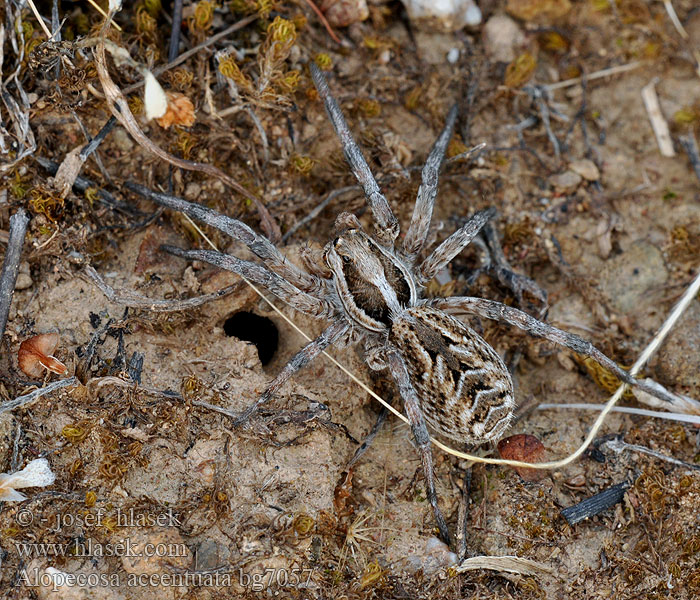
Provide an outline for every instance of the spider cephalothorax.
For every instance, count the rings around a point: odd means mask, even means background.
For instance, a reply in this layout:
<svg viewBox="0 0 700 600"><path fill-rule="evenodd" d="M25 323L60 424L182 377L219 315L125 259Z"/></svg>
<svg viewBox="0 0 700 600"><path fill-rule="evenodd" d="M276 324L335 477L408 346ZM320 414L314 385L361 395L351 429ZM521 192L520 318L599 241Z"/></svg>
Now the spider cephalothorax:
<svg viewBox="0 0 700 600"><path fill-rule="evenodd" d="M496 215L495 209L480 210L422 261L418 261L427 237L437 191L439 170L456 120L456 108L451 109L445 127L432 148L425 165L412 218L402 242L397 244L399 224L352 136L321 72L311 63L311 74L351 167L366 196L376 225L373 235L364 231L356 217L345 212L337 218L335 235L324 251L326 265L316 265L307 257L304 270L293 264L268 240L243 223L201 206L130 183L127 187L212 226L245 243L266 266L219 252L163 247L167 252L190 259L202 260L240 274L303 313L331 321L327 329L292 358L256 402L241 414L234 424L242 425L296 373L332 344L363 340L368 364L375 369L387 369L398 387L422 462L428 495L442 539L449 542L448 527L438 506L428 428L459 442L474 445L497 440L509 426L515 406L512 379L500 356L478 334L448 312L502 321L592 358L626 382L668 400L668 393L634 378L582 338L551 326L517 309L479 297L421 298L421 288L482 232L481 245L489 250L488 268L520 298L524 290L537 296L544 307L547 297L533 281L510 271L489 221Z"/></svg>

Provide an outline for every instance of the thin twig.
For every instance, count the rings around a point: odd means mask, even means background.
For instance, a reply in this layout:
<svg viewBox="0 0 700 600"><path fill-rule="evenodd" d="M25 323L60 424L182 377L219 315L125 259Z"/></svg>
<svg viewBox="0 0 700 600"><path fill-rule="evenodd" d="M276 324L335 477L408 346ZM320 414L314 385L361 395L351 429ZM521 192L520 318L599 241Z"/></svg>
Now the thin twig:
<svg viewBox="0 0 700 600"><path fill-rule="evenodd" d="M77 378L74 376L69 378L56 381L25 395L16 398L0 404L0 414L13 410L19 407L25 406L34 402L43 396L60 389L74 385L79 383Z"/></svg>
<svg viewBox="0 0 700 600"><path fill-rule="evenodd" d="M668 124L662 113L655 88L658 78L655 78L643 88L641 94L662 156L671 157L675 156Z"/></svg>
<svg viewBox="0 0 700 600"><path fill-rule="evenodd" d="M173 0L172 12L173 11L171 30L171 34L168 53L168 61L171 62L175 60L178 54L182 19L183 5L183 0Z"/></svg>
<svg viewBox="0 0 700 600"><path fill-rule="evenodd" d="M7 247L0 276L0 341L4 335L18 272L20 259L29 218L21 207L10 219L9 236Z"/></svg>
<svg viewBox="0 0 700 600"><path fill-rule="evenodd" d="M585 79L589 81L637 69L645 63L638 61L618 66L605 69L586 75ZM583 81L583 76L543 86L550 92L575 85Z"/></svg>
<svg viewBox="0 0 700 600"><path fill-rule="evenodd" d="M35 16L46 36L48 40L52 40L52 35L45 23L42 17L38 11L33 1L34 0L26 0Z"/></svg>
<svg viewBox="0 0 700 600"><path fill-rule="evenodd" d="M315 12L319 19L322 23L333 40L338 44L342 45L342 43L333 30L331 26L325 17L325 16L315 4L312 0L305 0L308 6Z"/></svg>
<svg viewBox="0 0 700 600"><path fill-rule="evenodd" d="M684 413L671 413L663 411L654 411L645 409L630 407L614 407L611 412L615 412L643 416L681 422L691 423L700 425L700 416ZM581 403L573 403L569 404L559 403L541 403L535 409L540 410L560 409L569 410L580 410L599 411L603 410L604 405L599 404Z"/></svg>
<svg viewBox="0 0 700 600"><path fill-rule="evenodd" d="M697 142L692 131L684 135L678 137L679 142L687 154L692 167L698 179L700 180L700 154Z"/></svg>
<svg viewBox="0 0 700 600"><path fill-rule="evenodd" d="M107 18L108 14L104 12L104 10L94 1L96 0L88 0L88 1L103 17ZM119 32L123 31L123 29L115 22L111 19L111 25L115 27Z"/></svg>
<svg viewBox="0 0 700 600"><path fill-rule="evenodd" d="M105 124L95 136L90 140L88 144L84 146L80 152L80 156L86 159L91 153L95 152L98 147L113 128L117 121L118 120L112 115Z"/></svg>
<svg viewBox="0 0 700 600"><path fill-rule="evenodd" d="M668 15L672 23L679 34L684 40L687 40L689 36L687 32L684 28L670 0L663 0Z"/></svg>
<svg viewBox="0 0 700 600"><path fill-rule="evenodd" d="M616 438L601 444L601 447L606 447L615 452L620 453L626 450L646 454L663 461L692 470L700 471L700 465L689 463L663 454L647 447L635 444L629 444L620 439Z"/></svg>

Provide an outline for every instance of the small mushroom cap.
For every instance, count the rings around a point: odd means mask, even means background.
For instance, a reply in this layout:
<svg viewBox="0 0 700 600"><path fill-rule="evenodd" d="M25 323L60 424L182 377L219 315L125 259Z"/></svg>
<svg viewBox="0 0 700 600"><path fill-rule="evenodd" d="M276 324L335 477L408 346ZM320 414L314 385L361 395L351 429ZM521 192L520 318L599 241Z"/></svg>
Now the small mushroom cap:
<svg viewBox="0 0 700 600"><path fill-rule="evenodd" d="M20 368L27 376L37 378L42 377L45 369L60 375L64 374L66 370L66 366L52 355L56 348L60 339L58 333L50 333L40 334L27 339L22 342L18 351L18 362Z"/></svg>
<svg viewBox="0 0 700 600"><path fill-rule="evenodd" d="M507 460L512 460L533 463L541 462L545 452L545 447L539 439L529 434L518 434L502 439L498 444L498 449L500 457ZM537 481L545 476L545 471L523 467L512 467L525 481L533 482Z"/></svg>

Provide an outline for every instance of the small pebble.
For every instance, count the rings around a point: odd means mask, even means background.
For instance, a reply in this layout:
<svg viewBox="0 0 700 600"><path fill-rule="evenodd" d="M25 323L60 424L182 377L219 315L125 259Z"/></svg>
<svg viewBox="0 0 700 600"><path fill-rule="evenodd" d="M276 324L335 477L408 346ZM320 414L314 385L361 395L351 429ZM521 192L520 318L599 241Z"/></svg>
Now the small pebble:
<svg viewBox="0 0 700 600"><path fill-rule="evenodd" d="M446 58L448 63L451 64L456 64L459 58L460 54L460 53L459 49L455 47L455 48L450 49L448 53Z"/></svg>
<svg viewBox="0 0 700 600"><path fill-rule="evenodd" d="M578 174L585 179L589 181L596 181L600 179L600 171L593 161L586 159L582 159L572 162L569 166L570 170Z"/></svg>
<svg viewBox="0 0 700 600"><path fill-rule="evenodd" d="M668 273L660 250L642 239L632 244L621 253L606 261L598 277L598 286L608 299L613 308L623 314L638 314L642 307L655 303L663 295L662 289L668 278Z"/></svg>
<svg viewBox="0 0 700 600"><path fill-rule="evenodd" d="M26 273L19 273L17 277L15 288L17 290L22 290L30 288L33 284L33 281L30 276Z"/></svg>
<svg viewBox="0 0 700 600"><path fill-rule="evenodd" d="M525 44L526 40L525 36L520 27L513 19L505 15L495 15L488 20L484 26L482 34L485 53L492 61L509 63L513 61Z"/></svg>
<svg viewBox="0 0 700 600"><path fill-rule="evenodd" d="M193 182L187 183L184 193L184 195L187 200L193 201L197 199L201 193L203 187L199 183Z"/></svg>
<svg viewBox="0 0 700 600"><path fill-rule="evenodd" d="M669 385L678 385L687 386L694 390L700 389L700 302L696 299L689 307L670 333L667 339L659 350L655 368L656 374L660 382Z"/></svg>
<svg viewBox="0 0 700 600"><path fill-rule="evenodd" d="M582 180L582 176L572 170L568 170L562 173L550 176L548 180L551 185L559 191L566 194L573 192L578 187Z"/></svg>
<svg viewBox="0 0 700 600"><path fill-rule="evenodd" d="M127 132L121 127L116 127L112 133L112 138L115 145L121 153L128 153L132 151L134 146L134 143Z"/></svg>

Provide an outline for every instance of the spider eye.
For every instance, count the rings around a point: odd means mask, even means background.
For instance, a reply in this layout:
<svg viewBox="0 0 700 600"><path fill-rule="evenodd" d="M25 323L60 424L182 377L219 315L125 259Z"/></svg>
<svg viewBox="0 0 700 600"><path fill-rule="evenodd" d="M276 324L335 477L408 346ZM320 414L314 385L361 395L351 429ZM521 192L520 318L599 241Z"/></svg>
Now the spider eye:
<svg viewBox="0 0 700 600"><path fill-rule="evenodd" d="M341 258L344 264L349 264L351 261L350 257L346 255L341 255Z"/></svg>

